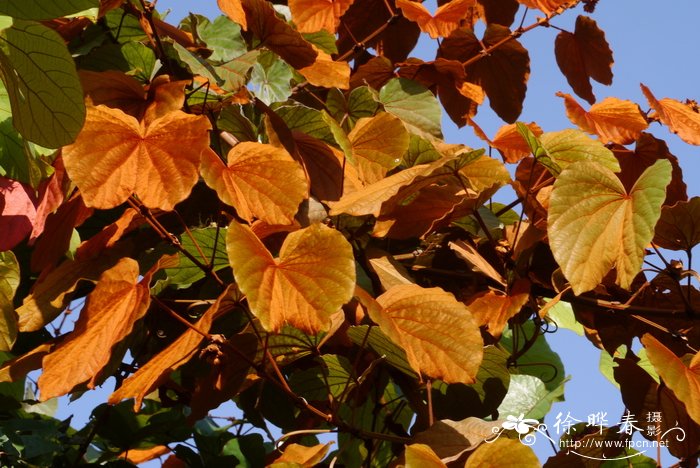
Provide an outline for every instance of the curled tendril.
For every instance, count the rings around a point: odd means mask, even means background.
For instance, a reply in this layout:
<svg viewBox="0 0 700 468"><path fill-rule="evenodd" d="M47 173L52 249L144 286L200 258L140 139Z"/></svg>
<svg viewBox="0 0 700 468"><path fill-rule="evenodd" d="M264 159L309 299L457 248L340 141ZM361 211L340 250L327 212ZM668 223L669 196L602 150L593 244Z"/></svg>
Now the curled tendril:
<svg viewBox="0 0 700 468"><path fill-rule="evenodd" d="M676 425L676 426L673 427L665 431L660 437L661 440L665 440L667 434L673 431L678 431L681 433L675 435L676 439L676 441L681 442L685 440L686 436L685 430L680 427Z"/></svg>

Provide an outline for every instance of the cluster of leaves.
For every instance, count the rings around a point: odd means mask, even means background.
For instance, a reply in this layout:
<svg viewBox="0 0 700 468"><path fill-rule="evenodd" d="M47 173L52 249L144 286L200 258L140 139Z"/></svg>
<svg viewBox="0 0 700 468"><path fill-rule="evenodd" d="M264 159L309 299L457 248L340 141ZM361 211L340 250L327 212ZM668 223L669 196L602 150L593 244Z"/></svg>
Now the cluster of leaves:
<svg viewBox="0 0 700 468"><path fill-rule="evenodd" d="M261 0L218 0L225 15L212 20L192 14L178 26L167 24L147 2L131 0L74 0L50 4L36 0L7 0L0 7L0 68L3 81L0 166L0 398L0 460L13 466L137 462L168 454L167 466L308 466L335 462L348 466L512 466L540 466L531 448L506 436L486 444L496 429L520 427L503 421L508 416L541 420L564 393L565 371L543 336L554 325L585 328L586 336L608 356L607 373L619 386L628 411L661 413L663 424L683 426L687 438L668 440L671 453L691 466L700 446L698 291L692 283L691 250L700 240L700 200L688 199L678 160L647 128L658 121L691 145L700 145L700 115L691 104L656 97L642 85L652 111L644 113L636 103L611 97L596 103L590 80L611 84L613 55L594 19L580 14L573 32L561 30L554 44L557 61L575 94L593 105L587 110L570 94L559 93L575 129L553 132L519 122L530 69L529 54L517 38L579 6L579 0L454 0L442 3L434 15L410 0L289 0L285 6ZM51 416L47 403L63 395L77 396L114 376L117 388L81 430ZM472 125L481 149L442 142L441 107L458 126ZM491 138L473 120L485 98L505 125ZM440 39L434 61L409 57L422 33ZM208 413L232 399L243 415L220 426ZM561 450L546 466L580 466L581 458ZM490 201L500 188L511 185L519 198L507 206ZM514 25L517 13L533 9L543 15L530 25ZM688 264L664 260L658 248L685 252ZM315 433L337 432L337 449L318 443ZM275 447L269 423L282 429L285 444ZM646 355L631 352L634 338L641 338ZM622 449L585 453L612 458ZM27 374L41 368L35 388ZM474 33L476 23L485 23L483 38ZM647 257L656 255L664 264L656 267ZM247 431L257 427L271 439Z"/></svg>

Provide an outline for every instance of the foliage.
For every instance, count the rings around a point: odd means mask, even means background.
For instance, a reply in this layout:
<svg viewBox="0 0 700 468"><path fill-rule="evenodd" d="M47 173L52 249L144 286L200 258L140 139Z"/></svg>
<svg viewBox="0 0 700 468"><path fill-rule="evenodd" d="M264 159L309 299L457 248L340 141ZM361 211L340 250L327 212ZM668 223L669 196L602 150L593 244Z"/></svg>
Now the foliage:
<svg viewBox="0 0 700 468"><path fill-rule="evenodd" d="M693 467L700 447L698 295L690 262L692 248L700 242L697 198L688 200L678 161L649 129L652 122L665 126L688 144L700 145L700 116L694 103L656 97L642 84L650 109L612 97L596 102L591 82L612 83L612 52L594 17L579 13L574 31L560 30L553 45L557 62L575 94L592 105L587 111L571 94L558 93L575 128L555 132L519 121L530 73L530 57L519 37L583 6L592 14L596 1L526 0L450 0L432 12L410 0L289 0L286 5L260 0L218 0L224 16L210 19L192 14L178 25L167 24L147 1L81 0L53 2L6 1L0 9L1 143L0 157L0 461L11 466L103 464L120 467L166 455L168 466L388 466L539 466L532 449L519 441L564 395L566 377L560 359L547 344L544 332L557 324L584 333L605 355L605 374L616 381L628 411L660 413L665 435L678 423L687 438L668 440L671 454ZM55 418L46 402L65 395L75 398L114 377L117 388L82 429ZM442 141L442 110L459 126L473 126L475 148ZM490 138L474 119L485 99L505 124ZM433 61L410 57L421 34L440 41ZM219 425L209 412L231 399L241 412ZM600 428L600 434L583 427L577 439L622 439L616 427ZM587 454L651 461L625 447ZM582 460L563 450L544 466L578 466ZM491 201L493 195L510 185L518 198L507 206ZM658 248L684 251L689 263L666 262ZM539 18L529 25L515 23L516 13L537 8ZM282 429L283 444L275 446L270 424ZM636 337L644 345L643 360L631 350ZM316 436L337 432L336 447ZM641 270L656 255L665 265ZM555 370L552 378L543 377L542 367Z"/></svg>

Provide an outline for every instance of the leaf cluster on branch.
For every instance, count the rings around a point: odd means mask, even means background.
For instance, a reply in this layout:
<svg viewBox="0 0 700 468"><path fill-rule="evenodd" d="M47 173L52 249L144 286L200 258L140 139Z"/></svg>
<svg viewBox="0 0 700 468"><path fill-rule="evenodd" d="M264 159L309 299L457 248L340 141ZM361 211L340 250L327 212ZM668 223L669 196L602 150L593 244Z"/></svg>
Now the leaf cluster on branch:
<svg viewBox="0 0 700 468"><path fill-rule="evenodd" d="M565 368L544 337L558 326L580 330L608 359L604 372L618 385L628 413L660 415L655 432L639 430L645 438L665 443L682 466L695 466L700 446L700 299L691 251L700 241L700 201L688 198L679 161L650 130L659 123L690 145L700 145L700 115L694 102L657 97L643 84L644 105L612 97L597 101L591 83L612 84L613 52L593 17L596 0L441 0L435 13L411 0L217 0L223 15L212 20L192 13L178 25L168 24L146 0L73 0L49 4L36 0L6 0L0 7L1 126L0 179L0 461L13 466L137 463L166 455L166 466L486 466L540 466L536 455L522 440L564 396ZM559 91L572 128L557 132L519 121L530 74L530 53L518 39L540 26L558 29L553 45L557 63L576 97ZM55 418L47 405L65 395L76 398L99 385L114 385L114 390L82 429ZM471 146L443 141L441 111L458 125L474 129ZM633 458L641 464L655 461L622 446L584 451L585 458ZM477 113L486 100L504 125L491 137L479 127ZM613 423L596 434L582 424L568 439L632 437ZM422 34L435 40L435 58L429 62L411 56ZM544 466L583 466L581 455L561 449ZM241 412L221 420L209 413L231 399ZM557 27L558 16L578 14L573 32ZM510 185L517 198L507 205L492 199ZM685 261L664 259L670 250L685 254ZM321 434L334 434L334 444L318 442ZM640 339L644 350L633 352L634 339Z"/></svg>

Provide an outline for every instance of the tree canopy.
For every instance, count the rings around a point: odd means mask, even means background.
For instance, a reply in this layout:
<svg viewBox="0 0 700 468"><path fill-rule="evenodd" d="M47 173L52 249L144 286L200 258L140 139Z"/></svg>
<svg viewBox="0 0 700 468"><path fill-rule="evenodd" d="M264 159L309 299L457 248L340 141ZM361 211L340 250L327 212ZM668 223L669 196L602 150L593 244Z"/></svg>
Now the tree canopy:
<svg viewBox="0 0 700 468"><path fill-rule="evenodd" d="M165 466L386 467L569 466L655 466L658 461L629 443L635 433L669 451L682 466L696 466L700 447L700 293L691 253L700 240L700 198L689 198L679 162L659 135L664 128L689 145L700 145L700 116L697 103L682 96L660 98L642 83L643 103L594 95L592 83L612 84L613 52L595 18L596 0L441 0L435 12L411 0L217 0L222 15L211 19L194 13L172 25L146 0L5 0L0 6L0 371L0 460L4 466L130 466L162 456ZM545 337L556 328L573 328L606 354L600 370L618 386L626 412L618 421L581 421L555 441L541 421L565 395L566 372ZM558 131L520 120L530 74L530 53L520 38L541 26L558 29L552 48L570 90L556 90L572 126ZM75 399L101 384L115 389L82 428L57 418L52 409L58 397ZM441 118L443 112L459 127L471 127L469 142L445 143ZM478 111L488 105L503 124L491 135L478 126ZM558 453L540 462L530 446L535 437L550 438ZM414 57L421 37L435 46L430 61ZM238 409L224 420L209 413L230 400ZM576 16L573 31L556 26L558 19Z"/></svg>

